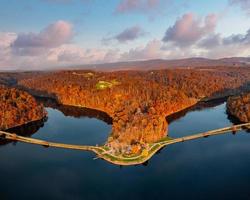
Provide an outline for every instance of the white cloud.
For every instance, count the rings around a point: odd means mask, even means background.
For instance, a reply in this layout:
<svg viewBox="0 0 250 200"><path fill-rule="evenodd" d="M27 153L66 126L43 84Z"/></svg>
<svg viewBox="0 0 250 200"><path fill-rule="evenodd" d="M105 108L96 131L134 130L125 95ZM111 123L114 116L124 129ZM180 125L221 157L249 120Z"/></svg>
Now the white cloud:
<svg viewBox="0 0 250 200"><path fill-rule="evenodd" d="M164 51L161 50L162 42L158 40L153 40L149 42L147 42L149 43L145 46L138 47L130 49L129 51L122 54L120 59L125 61L130 60L138 60L153 59L160 58L164 57Z"/></svg>
<svg viewBox="0 0 250 200"><path fill-rule="evenodd" d="M194 13L188 13L183 15L180 19L177 19L174 25L168 28L164 36L163 41L166 42L172 42L179 46L187 46L191 45L199 40L203 37L211 33L215 30L217 19L216 15L212 14L206 16L203 20L196 17Z"/></svg>
<svg viewBox="0 0 250 200"><path fill-rule="evenodd" d="M229 3L232 5L239 5L241 8L242 9L245 11L246 11L247 14L250 14L250 1L248 0L229 0Z"/></svg>
<svg viewBox="0 0 250 200"><path fill-rule="evenodd" d="M107 50L103 49L84 49L75 45L70 44L72 45L63 45L57 48L51 49L48 55L48 60L58 63L69 64L84 64L93 63L110 62L117 59L118 55L118 51Z"/></svg>
<svg viewBox="0 0 250 200"><path fill-rule="evenodd" d="M215 28L217 24L217 16L212 14L199 18L192 13L188 13L177 19L173 26L168 27L163 40L157 38L139 46L135 46L131 41L131 49L121 52L117 47L103 48L91 48L87 49L72 43L74 35L74 28L71 23L64 21L58 21L47 26L39 32L34 33L22 33L0 32L0 69L48 69L55 66L72 66L80 64L97 63L136 60L159 59L157 58L168 59L175 59L187 57L201 56L205 57L214 58L233 56L250 56L250 30L243 34L235 34L225 37L219 33L216 33ZM135 28L131 27L114 36L117 40L126 41L133 40L139 37L142 32L140 28Z"/></svg>
<svg viewBox="0 0 250 200"><path fill-rule="evenodd" d="M15 33L0 32L0 69L47 69L54 66L60 66L68 65L93 63L110 62L118 59L118 49L111 50L107 49L85 49L71 43L70 42L73 36L73 27L70 23L63 21L58 21L45 28L39 33L23 33L19 34Z"/></svg>
<svg viewBox="0 0 250 200"><path fill-rule="evenodd" d="M119 33L111 37L103 38L102 40L103 44L108 45L114 40L118 41L120 43L125 43L131 41L133 41L145 35L146 33L141 27L136 25L125 29Z"/></svg>
<svg viewBox="0 0 250 200"><path fill-rule="evenodd" d="M68 22L60 20L52 24L51 24L38 33L22 33L18 34L16 39L12 44L12 49L15 54L22 56L32 56L40 54L47 51L47 49L59 46L70 42L73 36L73 26Z"/></svg>

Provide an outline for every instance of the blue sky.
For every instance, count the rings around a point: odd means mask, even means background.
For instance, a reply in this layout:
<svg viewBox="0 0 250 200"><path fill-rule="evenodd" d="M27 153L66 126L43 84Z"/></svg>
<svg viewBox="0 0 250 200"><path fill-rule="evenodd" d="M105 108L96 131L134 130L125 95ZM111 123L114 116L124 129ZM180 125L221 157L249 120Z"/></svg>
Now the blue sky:
<svg viewBox="0 0 250 200"><path fill-rule="evenodd" d="M211 0L207 1L183 0L24 0L0 0L0 59L0 68L4 69L29 67L36 68L42 65L51 66L109 62L129 60L141 60L157 58L169 59L198 56L213 58L236 56L249 56L250 37L247 33L250 27L250 0ZM228 48L233 48L232 52L228 52Z"/></svg>

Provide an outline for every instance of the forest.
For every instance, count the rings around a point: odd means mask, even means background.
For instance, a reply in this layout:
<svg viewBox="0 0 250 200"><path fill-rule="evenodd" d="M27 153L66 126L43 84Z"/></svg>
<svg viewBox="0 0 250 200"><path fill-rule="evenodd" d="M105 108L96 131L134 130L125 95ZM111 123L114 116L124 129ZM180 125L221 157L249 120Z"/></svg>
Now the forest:
<svg viewBox="0 0 250 200"><path fill-rule="evenodd" d="M229 97L227 101L227 112L238 119L239 121L244 122L249 122L250 120L250 93L246 93L246 94L239 95L237 96Z"/></svg>
<svg viewBox="0 0 250 200"><path fill-rule="evenodd" d="M250 70L244 67L199 67L195 68L181 68L160 70L138 71L128 71L100 72L85 70L78 70L58 71L23 75L16 78L17 82L19 88L27 91L34 95L54 98L61 104L96 109L107 113L113 120L112 132L107 143L118 151L123 151L128 145L139 146L149 142L154 142L159 140L166 136L167 132L167 125L166 116L191 106L200 101L227 96L239 93L248 89L248 81L250 77Z"/></svg>
<svg viewBox="0 0 250 200"><path fill-rule="evenodd" d="M3 85L0 85L0 110L1 108L0 117L0 130L5 130L35 121L41 120L42 118L46 117L46 112L42 104L38 104L35 99L35 98L26 92L13 88L10 88Z"/></svg>

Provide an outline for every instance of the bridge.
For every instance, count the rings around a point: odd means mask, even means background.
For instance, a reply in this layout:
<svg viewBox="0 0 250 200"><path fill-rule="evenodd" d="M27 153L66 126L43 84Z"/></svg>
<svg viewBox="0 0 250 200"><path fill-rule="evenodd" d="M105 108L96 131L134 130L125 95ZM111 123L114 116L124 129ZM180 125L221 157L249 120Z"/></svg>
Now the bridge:
<svg viewBox="0 0 250 200"><path fill-rule="evenodd" d="M3 131L0 131L0 138L12 141L17 141L31 144L40 145L46 147L51 147L67 149L86 151L94 152L97 156L97 158L100 158L117 165L136 165L141 164L145 162L151 158L155 153L164 147L168 145L191 140L217 135L224 134L230 132L236 133L238 131L245 129L250 129L250 123L245 123L226 127L205 132L187 136L176 138L169 138L167 137L158 142L152 143L145 149L143 149L141 154L133 156L116 155L112 153L111 149L105 146L96 146L80 145L76 145L60 143L51 142L32 138L28 137L24 137L16 134Z"/></svg>

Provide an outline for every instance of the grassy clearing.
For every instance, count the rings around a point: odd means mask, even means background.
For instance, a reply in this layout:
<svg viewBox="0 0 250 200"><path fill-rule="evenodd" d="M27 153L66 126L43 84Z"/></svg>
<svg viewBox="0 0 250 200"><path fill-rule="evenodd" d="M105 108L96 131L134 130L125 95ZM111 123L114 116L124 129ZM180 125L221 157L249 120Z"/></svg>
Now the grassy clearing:
<svg viewBox="0 0 250 200"><path fill-rule="evenodd" d="M99 81L96 85L96 89L101 90L108 89L106 88L111 88L115 86L120 84L121 83L116 80L112 80L110 81Z"/></svg>
<svg viewBox="0 0 250 200"><path fill-rule="evenodd" d="M172 140L173 138L166 136L168 137L165 137L158 141L159 142L164 142Z"/></svg>
<svg viewBox="0 0 250 200"><path fill-rule="evenodd" d="M71 74L78 76L82 76L86 78L90 78L94 77L94 73L90 72L84 73L80 73L74 72Z"/></svg>

